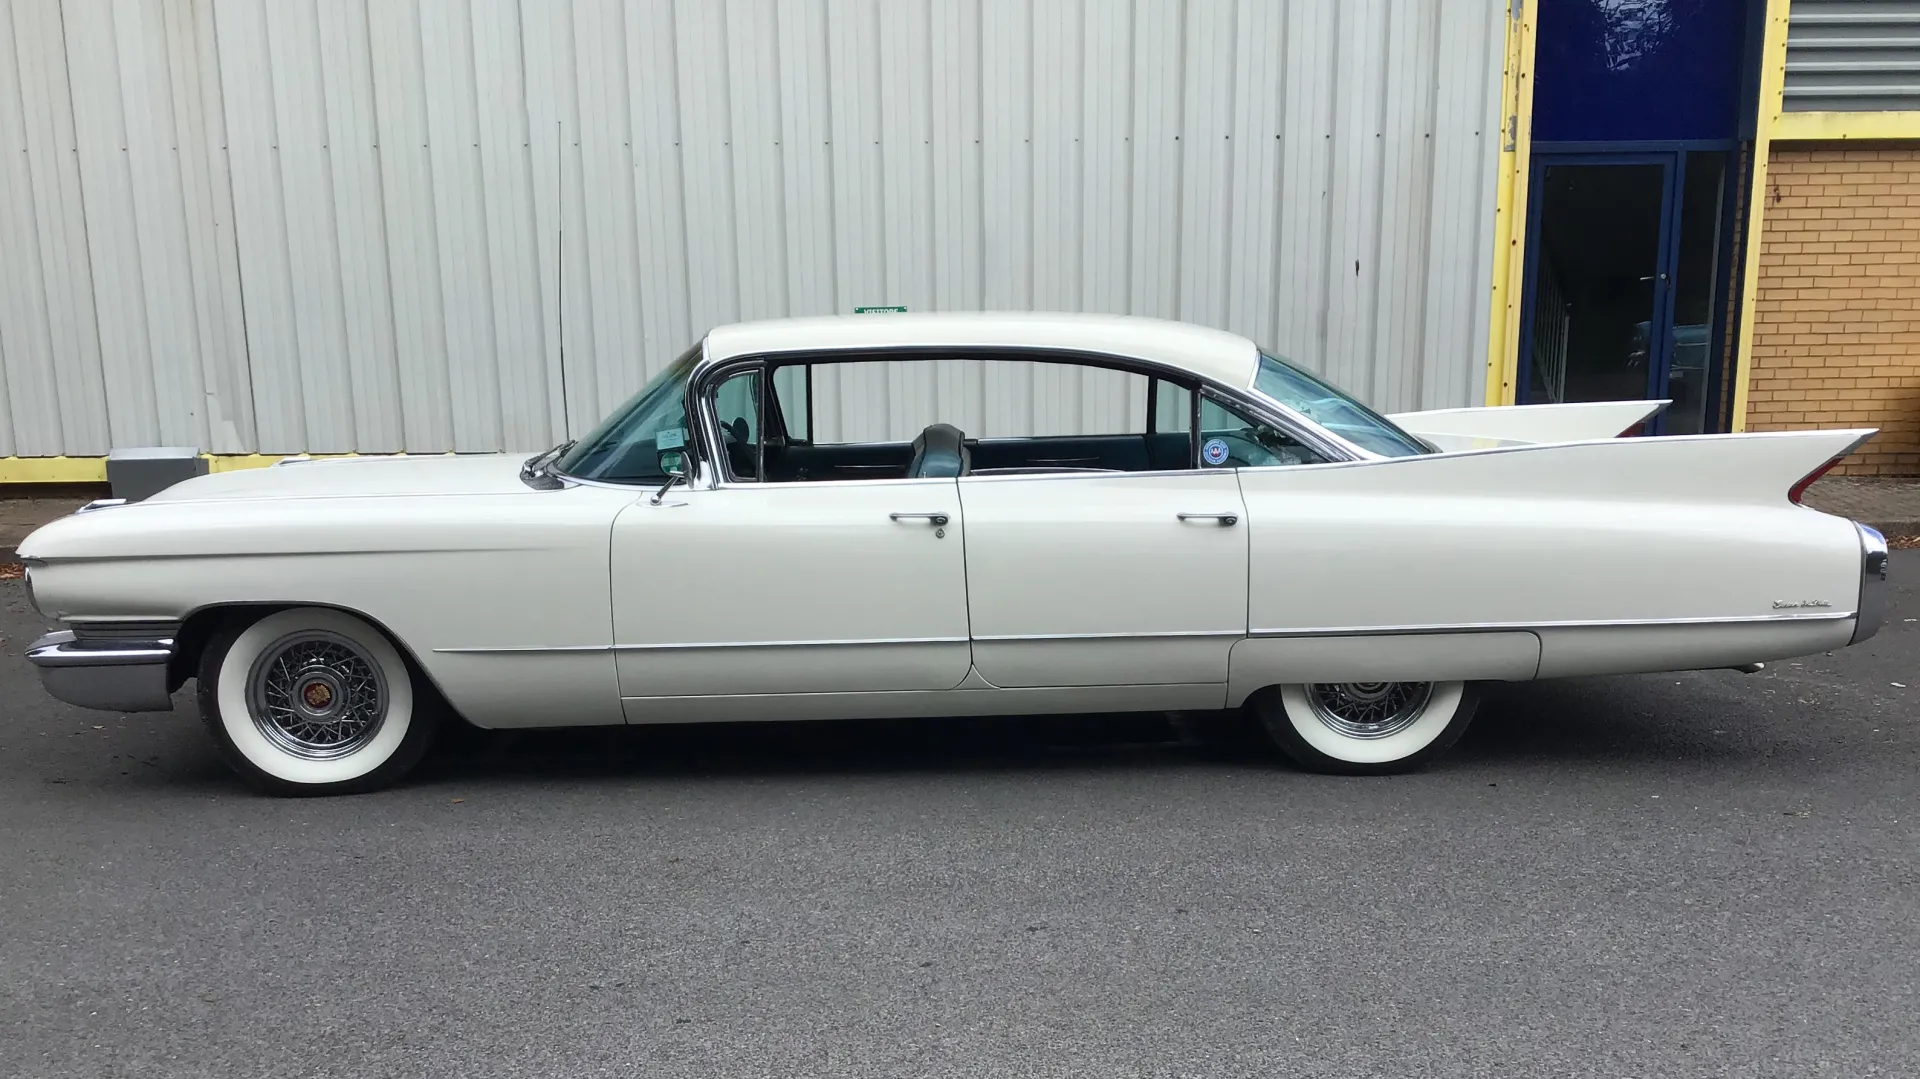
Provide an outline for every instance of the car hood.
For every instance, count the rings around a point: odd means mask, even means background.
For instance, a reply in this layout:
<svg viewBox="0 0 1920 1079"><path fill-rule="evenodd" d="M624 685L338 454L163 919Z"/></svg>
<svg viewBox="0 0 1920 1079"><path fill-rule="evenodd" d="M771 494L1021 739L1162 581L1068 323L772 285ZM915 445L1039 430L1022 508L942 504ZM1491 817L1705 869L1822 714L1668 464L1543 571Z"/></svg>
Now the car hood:
<svg viewBox="0 0 1920 1079"><path fill-rule="evenodd" d="M506 493L528 490L518 475L521 465L533 454L372 456L322 459L292 459L273 466L217 473L186 480L148 498L148 503L385 496L410 496Z"/></svg>

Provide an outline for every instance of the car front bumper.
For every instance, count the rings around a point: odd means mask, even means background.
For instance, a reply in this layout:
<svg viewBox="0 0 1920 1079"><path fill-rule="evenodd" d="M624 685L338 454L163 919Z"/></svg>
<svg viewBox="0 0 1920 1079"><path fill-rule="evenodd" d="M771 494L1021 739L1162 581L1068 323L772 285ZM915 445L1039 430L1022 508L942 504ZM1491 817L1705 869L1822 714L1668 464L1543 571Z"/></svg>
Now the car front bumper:
<svg viewBox="0 0 1920 1079"><path fill-rule="evenodd" d="M171 711L169 668L175 646L172 637L124 637L79 639L72 630L50 633L37 640L26 652L26 658L38 668L45 689L55 698L81 707L118 712Z"/></svg>

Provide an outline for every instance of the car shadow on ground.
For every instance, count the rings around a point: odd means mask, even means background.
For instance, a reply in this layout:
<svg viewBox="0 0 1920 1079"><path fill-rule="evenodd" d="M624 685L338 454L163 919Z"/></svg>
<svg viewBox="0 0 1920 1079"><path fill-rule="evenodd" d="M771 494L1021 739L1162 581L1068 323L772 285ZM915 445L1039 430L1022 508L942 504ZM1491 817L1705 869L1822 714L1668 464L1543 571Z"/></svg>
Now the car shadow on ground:
<svg viewBox="0 0 1920 1079"><path fill-rule="evenodd" d="M568 778L636 776L867 774L907 772L1190 768L1197 766L1286 766L1242 712L1185 715L1131 714L799 722L760 722L487 732L460 725L449 731L418 773L418 782L493 777ZM1591 679L1568 682L1493 687L1486 692L1477 721L1453 750L1434 764L1436 770L1487 765L1661 762L1699 764L1764 755L1750 741L1724 739L1701 727L1700 717L1678 722L1660 715L1627 679Z"/></svg>

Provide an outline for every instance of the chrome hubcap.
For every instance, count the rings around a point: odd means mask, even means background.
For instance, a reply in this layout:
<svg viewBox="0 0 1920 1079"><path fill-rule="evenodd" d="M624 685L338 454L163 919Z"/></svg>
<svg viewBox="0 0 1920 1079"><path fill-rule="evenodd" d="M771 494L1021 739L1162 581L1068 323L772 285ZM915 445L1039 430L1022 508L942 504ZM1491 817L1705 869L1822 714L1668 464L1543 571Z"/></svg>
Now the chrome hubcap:
<svg viewBox="0 0 1920 1079"><path fill-rule="evenodd" d="M255 725L262 735L284 752L308 759L333 759L353 753L373 739L385 721L388 703L387 686L377 665L359 645L342 635L322 630L306 630L284 636L264 650L249 672L249 706Z"/></svg>
<svg viewBox="0 0 1920 1079"><path fill-rule="evenodd" d="M1433 694L1433 683L1397 682L1368 682L1362 683L1312 684L1306 685L1306 695L1314 714L1325 726L1346 737L1362 739L1379 739L1403 732L1421 718Z"/></svg>

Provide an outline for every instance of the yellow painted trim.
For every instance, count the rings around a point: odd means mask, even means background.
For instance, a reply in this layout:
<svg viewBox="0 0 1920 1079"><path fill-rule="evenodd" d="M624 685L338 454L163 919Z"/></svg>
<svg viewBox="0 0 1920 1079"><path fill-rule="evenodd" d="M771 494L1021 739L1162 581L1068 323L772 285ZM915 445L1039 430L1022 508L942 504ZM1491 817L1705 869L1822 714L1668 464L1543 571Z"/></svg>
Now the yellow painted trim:
<svg viewBox="0 0 1920 1079"><path fill-rule="evenodd" d="M217 473L257 468L269 466L294 455L272 455L250 454L248 455L203 455L209 460L209 472ZM304 455L316 459L323 459L358 456L358 454L347 453L345 454L320 454Z"/></svg>
<svg viewBox="0 0 1920 1079"><path fill-rule="evenodd" d="M1509 0L1505 58L1503 66L1500 148L1497 169L1495 224L1485 398L1490 407L1514 403L1517 378L1521 299L1523 294L1535 44L1538 0Z"/></svg>
<svg viewBox="0 0 1920 1079"><path fill-rule="evenodd" d="M60 457L0 457L0 484L61 484L106 482L106 459L102 457Z"/></svg>
<svg viewBox="0 0 1920 1079"><path fill-rule="evenodd" d="M1761 248L1771 141L1780 115L1786 62L1789 0L1767 0L1766 7L1751 184L1747 199L1739 325L1735 364L1736 373L1730 430L1745 431L1752 375L1751 362L1754 327L1754 310L1759 278Z"/></svg>
<svg viewBox="0 0 1920 1079"><path fill-rule="evenodd" d="M1772 140L1869 140L1920 139L1920 111L1894 111L1878 112L1776 111L1769 126Z"/></svg>
<svg viewBox="0 0 1920 1079"><path fill-rule="evenodd" d="M105 457L0 457L0 484L38 484L103 483L107 481ZM209 471L215 473L269 466L292 455L235 454L231 455L201 454L209 463ZM314 459L359 456L355 454L310 454Z"/></svg>

